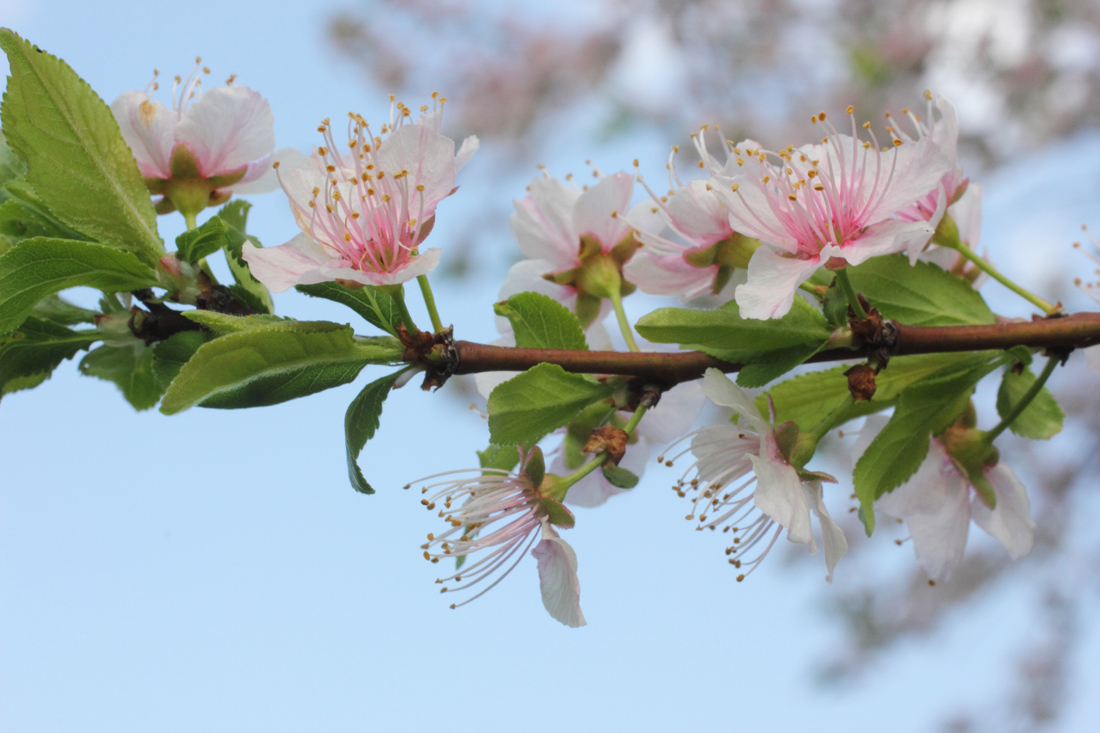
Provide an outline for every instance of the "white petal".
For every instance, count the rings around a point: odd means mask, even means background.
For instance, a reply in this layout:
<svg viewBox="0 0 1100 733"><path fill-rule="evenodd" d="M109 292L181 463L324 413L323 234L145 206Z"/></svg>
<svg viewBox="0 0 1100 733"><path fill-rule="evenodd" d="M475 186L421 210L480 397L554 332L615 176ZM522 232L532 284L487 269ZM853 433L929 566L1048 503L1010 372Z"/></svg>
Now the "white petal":
<svg viewBox="0 0 1100 733"><path fill-rule="evenodd" d="M870 226L859 239L850 242L841 247L839 255L853 265L858 265L872 257L903 252L914 248L919 254L934 232L934 228L926 221L909 222L900 220L888 220Z"/></svg>
<svg viewBox="0 0 1100 733"><path fill-rule="evenodd" d="M792 542L809 545L813 540L810 522L810 502L794 469L788 465L756 456L750 456L757 481L754 503L760 510L787 529L787 539Z"/></svg>
<svg viewBox="0 0 1100 733"><path fill-rule="evenodd" d="M479 139L475 136L470 136L464 139L458 151L455 156L454 163L456 172L464 166L479 148Z"/></svg>
<svg viewBox="0 0 1100 733"><path fill-rule="evenodd" d="M798 252L798 242L788 232L784 223L777 215L768 199L761 178L768 173L774 174L754 158L746 161L746 169L752 172L728 178L720 176L711 179L712 193L716 195L730 213L734 229L747 236L753 237L791 253Z"/></svg>
<svg viewBox="0 0 1100 733"><path fill-rule="evenodd" d="M933 439L926 457L912 477L905 483L879 498L875 503L876 510L880 510L891 516L904 519L915 513L936 513L948 499L948 495L964 491L967 481L958 470L940 443Z"/></svg>
<svg viewBox="0 0 1100 733"><path fill-rule="evenodd" d="M968 186L963 196L948 209L958 229L961 240L971 248L976 248L980 240L981 220L981 207L982 189L981 185L971 182Z"/></svg>
<svg viewBox="0 0 1100 733"><path fill-rule="evenodd" d="M541 176L535 178L529 186L530 193L527 197L513 201L517 211L510 218L511 228L522 252L529 258L553 261L555 270L576 267L579 242L579 235L573 227L573 207L580 195L579 191L552 177Z"/></svg>
<svg viewBox="0 0 1100 733"><path fill-rule="evenodd" d="M389 175L407 171L409 188L414 190L417 185L424 185L425 217L429 217L434 210L437 203L453 191L456 175L454 141L435 132L433 125L417 124L403 125L384 140L378 151L377 166Z"/></svg>
<svg viewBox="0 0 1100 733"><path fill-rule="evenodd" d="M1014 560L1028 553L1032 547L1035 524L1029 517L1030 507L1026 489L1007 465L1000 463L985 471L986 478L992 483L997 502L995 509L990 510L977 494L971 499L971 510L974 520L982 529L1002 543Z"/></svg>
<svg viewBox="0 0 1100 733"><path fill-rule="evenodd" d="M691 241L694 246L709 246L731 236L732 230L729 221L729 213L718 198L709 190L707 181L695 180L676 190L674 195L670 196L667 203L669 217L675 230Z"/></svg>
<svg viewBox="0 0 1100 733"><path fill-rule="evenodd" d="M613 175L605 177L582 193L574 205L573 219L574 229L578 236L589 234L595 236L605 251L609 250L628 234L630 229L623 218L629 213L635 177L622 171Z"/></svg>
<svg viewBox="0 0 1100 733"><path fill-rule="evenodd" d="M713 367L707 369L702 380L702 388L707 397L716 404L733 409L740 417L740 422L746 422L758 433L762 435L770 431L770 426L759 413L751 397L719 370Z"/></svg>
<svg viewBox="0 0 1100 733"><path fill-rule="evenodd" d="M949 484L943 502L936 511L911 513L905 517L918 561L930 578L937 582L946 581L964 555L970 519L970 509L968 501L968 483Z"/></svg>
<svg viewBox="0 0 1100 733"><path fill-rule="evenodd" d="M893 167L892 177L885 193L865 215L864 221L871 223L883 220L933 191L947 172L952 169L953 165L930 137L914 142L908 142L879 155L884 176ZM875 164L868 162L869 171L872 176Z"/></svg>
<svg viewBox="0 0 1100 733"><path fill-rule="evenodd" d="M204 93L187 109L176 130L176 139L193 152L204 176L211 176L232 171L268 155L274 150L275 142L273 127L274 118L269 104L260 94L246 87L215 87Z"/></svg>
<svg viewBox="0 0 1100 733"><path fill-rule="evenodd" d="M351 268L349 263L341 261L330 261L324 272L325 280L344 279L368 285L379 286L400 284L430 272L439 264L442 252L439 248L433 248L419 252L418 256L414 258L403 268L395 271L378 273L369 271L362 271Z"/></svg>
<svg viewBox="0 0 1100 733"><path fill-rule="evenodd" d="M691 439L691 451L696 459L695 468L700 480L707 482L716 482L726 485L748 474L752 468L751 456L756 455L760 449L760 441L756 435L742 431L727 423L702 428Z"/></svg>
<svg viewBox="0 0 1100 733"><path fill-rule="evenodd" d="M1089 370L1096 372L1100 372L1100 345L1095 345L1084 349L1083 351L1087 357Z"/></svg>
<svg viewBox="0 0 1100 733"><path fill-rule="evenodd" d="M574 551L569 544L560 538L555 530L543 519L543 531L542 538L531 553L537 560L543 604L553 618L566 625L574 628L587 625L579 604L579 581L577 577L577 559Z"/></svg>
<svg viewBox="0 0 1100 733"><path fill-rule="evenodd" d="M625 279L646 293L653 295L676 296L689 299L710 293L713 287L718 266L701 268L695 267L684 261L681 253L661 255L644 249L627 262L623 270Z"/></svg>
<svg viewBox="0 0 1100 733"><path fill-rule="evenodd" d="M172 150L175 144L176 114L160 103L151 101L146 94L139 92L125 92L111 104L111 110L118 124L123 138L133 153L142 175L148 178L171 178L170 162Z"/></svg>
<svg viewBox="0 0 1100 733"><path fill-rule="evenodd" d="M846 553L848 546L844 533L832 519L823 501L821 482L812 482L802 485L809 499L811 508L818 518L822 533L825 551L825 557L827 568L827 581L832 582L834 569L841 558Z"/></svg>
<svg viewBox="0 0 1100 733"><path fill-rule="evenodd" d="M748 265L748 281L735 290L735 298L743 318L763 319L778 318L789 312L799 285L811 277L820 264L820 258L805 259L781 256L767 246L761 246L753 254Z"/></svg>
<svg viewBox="0 0 1100 733"><path fill-rule="evenodd" d="M274 191L280 187L277 174L273 164L273 156L268 156L260 160L250 163L243 178L229 188L234 196L262 194Z"/></svg>

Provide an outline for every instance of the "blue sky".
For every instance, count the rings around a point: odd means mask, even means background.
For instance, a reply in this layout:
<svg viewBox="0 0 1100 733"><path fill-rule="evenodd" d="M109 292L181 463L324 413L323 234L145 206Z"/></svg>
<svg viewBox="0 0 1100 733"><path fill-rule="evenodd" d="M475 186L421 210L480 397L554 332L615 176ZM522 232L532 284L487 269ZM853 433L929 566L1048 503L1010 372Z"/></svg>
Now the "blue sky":
<svg viewBox="0 0 1100 733"><path fill-rule="evenodd" d="M454 730L621 730L863 728L871 720L899 731L923 731L949 711L991 700L1007 672L1009 631L1027 625L1032 595L1025 581L1002 589L932 638L904 644L854 690L814 687L811 673L839 638L823 607L830 592L820 558L789 564L783 547L747 583L735 584L716 537L699 535L683 518L688 506L668 489L679 472L651 467L640 487L596 510L579 510L577 527L566 536L578 553L586 628L572 631L551 620L541 608L534 563L527 560L491 593L459 611L449 611L417 546L436 525L403 484L422 475L470 465L488 438L482 419L456 400L407 388L393 395L361 463L378 494L357 496L346 483L342 412L372 373L352 385L263 410L134 413L111 384L82 377L66 362L42 388L4 398L0 417L0 728L24 731L121 730L419 730L435 724ZM156 66L165 75L188 72L199 53L218 80L231 74L270 99L279 146L310 147L318 120L354 109L375 117L386 112L385 90L373 90L325 44L324 22L336 6L290 2L91 3L0 0L0 22L70 63L108 102L124 90L144 88ZM989 181L985 242L1015 247L994 258L1026 281L1036 240L1068 246L1088 219L1099 227L1100 140L1093 134L1005 171ZM503 272L497 252L474 281L437 289L442 315L472 341L494 338L491 304ZM432 240L446 250L448 236L482 199L509 200L522 195L522 186L503 187L476 158L460 175L461 191L442 205ZM255 198L252 229L267 245L284 242L296 232L280 193ZM281 314L344 321L353 316L335 305L289 294L276 300ZM875 538L888 560L865 558L837 568L837 590L863 570L913 561L884 538ZM1086 692L1100 677L1100 635L1091 630L1073 683ZM612 146L635 151L603 166L626 166L634 154L663 164L667 144L635 139ZM1100 700L1079 698L1064 731L1100 716ZM560 171L582 168L582 154L546 162ZM1067 160L1077 167L1075 185L1056 192ZM168 242L183 228L177 216L160 219ZM495 232L486 241L508 243L507 233Z"/></svg>

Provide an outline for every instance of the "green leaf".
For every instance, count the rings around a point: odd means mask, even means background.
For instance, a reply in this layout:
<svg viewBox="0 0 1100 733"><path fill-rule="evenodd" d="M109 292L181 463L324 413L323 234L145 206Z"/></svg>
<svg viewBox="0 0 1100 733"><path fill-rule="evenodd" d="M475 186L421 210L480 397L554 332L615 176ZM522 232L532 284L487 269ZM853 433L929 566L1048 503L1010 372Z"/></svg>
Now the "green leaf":
<svg viewBox="0 0 1100 733"><path fill-rule="evenodd" d="M335 282L323 282L314 284L296 286L296 290L310 296L331 300L342 304L350 308L371 324L395 336L397 335L397 327L403 320L396 303L392 297L382 289L364 285L359 288L347 288Z"/></svg>
<svg viewBox="0 0 1100 733"><path fill-rule="evenodd" d="M165 252L157 232L155 212L135 161L109 108L67 64L25 41L9 29L0 29L0 45L8 55L11 73L0 110L7 142L26 164L26 178L49 209L66 224L91 237L129 251L151 267Z"/></svg>
<svg viewBox="0 0 1100 733"><path fill-rule="evenodd" d="M242 255L244 242L248 241L257 247L263 247L258 239L246 233L247 216L251 206L247 201L238 199L228 203L218 212L217 217L226 222L230 228L229 237L224 249L226 259L237 285L229 287L235 296L247 305L262 313L274 313L273 302L270 293L265 286L253 277ZM243 295L237 291L241 289L250 295Z"/></svg>
<svg viewBox="0 0 1100 733"><path fill-rule="evenodd" d="M357 461L358 457L367 441L373 437L379 426L384 402L397 380L407 369L402 369L367 385L352 402L349 406L345 416L345 427L347 458L349 479L354 489L360 493L373 494L374 490L365 479Z"/></svg>
<svg viewBox="0 0 1100 733"><path fill-rule="evenodd" d="M490 444L484 451L476 451L479 459L479 464L481 468L494 468L509 471L513 470L519 461L519 453L515 446L503 446Z"/></svg>
<svg viewBox="0 0 1100 733"><path fill-rule="evenodd" d="M269 405L304 396L352 381L366 364L379 362L383 347L355 339L350 327L322 322L288 322L260 329L228 334L202 345L184 366L167 390L160 410L166 414L174 414L195 405L227 409Z"/></svg>
<svg viewBox="0 0 1100 733"><path fill-rule="evenodd" d="M72 358L75 354L100 338L96 331L75 331L50 321L32 317L25 320L17 331L0 337L0 395L36 386L46 379L62 361Z"/></svg>
<svg viewBox="0 0 1100 733"><path fill-rule="evenodd" d="M639 477L629 470L613 464L608 461L601 466L601 470L607 481L617 488L624 489L632 489L639 483Z"/></svg>
<svg viewBox="0 0 1100 733"><path fill-rule="evenodd" d="M220 334L258 330L281 326L292 330L297 323L327 323L334 327L342 325L330 322L302 322L271 315L263 314L244 316L236 316L217 312L196 309L182 312L183 316Z"/></svg>
<svg viewBox="0 0 1100 733"><path fill-rule="evenodd" d="M68 238L68 232L63 228L58 226L49 218L43 215L28 205L18 200L11 200L0 205L0 234L6 237L12 244L27 239L37 237Z"/></svg>
<svg viewBox="0 0 1100 733"><path fill-rule="evenodd" d="M33 307L31 315L40 318L49 320L64 325L74 325L82 323L94 323L98 312L77 306L65 300L54 293L44 298Z"/></svg>
<svg viewBox="0 0 1100 733"><path fill-rule="evenodd" d="M516 340L516 346L522 348L532 348L588 350L582 327L574 314L566 308L546 295L532 292L524 292L513 296L505 302L496 304L493 309L497 315L507 318L512 325Z"/></svg>
<svg viewBox="0 0 1100 733"><path fill-rule="evenodd" d="M230 242L231 232L234 237L242 237L239 233L232 230L224 219L214 215L198 228L182 233L176 240L177 251L175 256L181 261L195 263L227 246Z"/></svg>
<svg viewBox="0 0 1100 733"><path fill-rule="evenodd" d="M783 361L800 352L806 353L806 358L824 345L830 336L830 331L822 314L804 299L796 297L790 312L782 318L768 320L746 319L740 317L736 302L732 301L717 310L707 311L673 308L660 309L645 316L636 323L637 331L651 342L677 343L686 348L694 348L729 362L744 363Z"/></svg>
<svg viewBox="0 0 1100 733"><path fill-rule="evenodd" d="M164 391L164 387L157 378L153 367L154 349L140 342L122 347L103 345L90 352L80 363L80 369L83 374L115 383L127 401L137 410L145 410L155 406Z"/></svg>
<svg viewBox="0 0 1100 733"><path fill-rule="evenodd" d="M566 424L591 403L610 397L612 390L609 386L591 381L582 376L569 373L557 365L542 363L497 386L490 395L488 402L490 436L493 443L499 445L533 445L546 434Z"/></svg>
<svg viewBox="0 0 1100 733"><path fill-rule="evenodd" d="M206 331L185 331L176 334L163 341L156 343L153 347L153 369L159 385L164 391L176 377L182 368L202 345L216 336Z"/></svg>
<svg viewBox="0 0 1100 733"><path fill-rule="evenodd" d="M896 320L907 325L932 326L993 324L996 318L981 296L969 282L930 263L918 262L911 267L905 254L872 258L860 266L846 268L852 284L887 319Z"/></svg>
<svg viewBox="0 0 1100 733"><path fill-rule="evenodd" d="M6 185L11 181L21 178L25 175L25 168L22 162L11 149L7 142L2 130L0 130L0 203L8 201L11 195L6 189Z"/></svg>
<svg viewBox="0 0 1100 733"><path fill-rule="evenodd" d="M817 426L845 401L849 394L847 377L842 373L850 367L841 366L796 376L777 385L754 401L762 414L767 414L769 394L776 411L776 424L793 420L804 431ZM946 374L947 370L966 371L1002 358L1001 352L989 351L972 353L915 355L891 358L888 367L876 376L877 390L872 400L854 403L838 425L848 420L882 411L895 403L901 391L925 378L938 373Z"/></svg>
<svg viewBox="0 0 1100 733"><path fill-rule="evenodd" d="M69 240L34 238L19 243L0 257L0 333L14 330L41 299L70 287L87 286L110 292L128 291L156 284L155 272L133 255L105 245Z"/></svg>
<svg viewBox="0 0 1100 733"><path fill-rule="evenodd" d="M955 420L965 407L975 385L996 366L996 361L961 371L951 367L902 391L895 410L888 423L874 439L857 462L853 474L855 490L862 509L866 530L869 536L874 528L873 501L904 483L917 471L928 451L930 436L941 432Z"/></svg>
<svg viewBox="0 0 1100 733"><path fill-rule="evenodd" d="M821 349L825 344L821 344L815 347L797 348L786 353L784 357L774 361L746 364L738 372L736 379L737 384L746 389L761 387L785 374L803 363Z"/></svg>
<svg viewBox="0 0 1100 733"><path fill-rule="evenodd" d="M1020 436L1031 439L1047 440L1062 430L1064 414L1054 396L1044 387L1009 426L1010 431ZM1003 418L1009 414L1035 382L1036 378L1030 370L1024 369L1020 374L1010 369L1005 372L998 392L996 405L999 415Z"/></svg>

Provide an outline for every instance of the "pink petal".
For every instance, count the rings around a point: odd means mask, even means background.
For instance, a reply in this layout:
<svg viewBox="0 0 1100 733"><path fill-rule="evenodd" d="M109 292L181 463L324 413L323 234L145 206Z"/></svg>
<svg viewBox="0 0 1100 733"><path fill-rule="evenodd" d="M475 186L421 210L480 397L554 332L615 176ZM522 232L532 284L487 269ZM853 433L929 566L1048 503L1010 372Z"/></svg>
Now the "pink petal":
<svg viewBox="0 0 1100 733"><path fill-rule="evenodd" d="M982 529L1002 543L1014 560L1028 553L1032 547L1035 523L1029 518L1030 506L1026 489L1007 465L1000 463L995 466L985 470L985 475L993 486L997 501L995 509L990 510L977 494L971 499L971 512L975 521Z"/></svg>
<svg viewBox="0 0 1100 733"><path fill-rule="evenodd" d="M248 264L252 275L274 293L281 293L298 284L310 284L324 281L328 279L321 275L322 268L332 259L325 248L304 233L296 236L288 242L277 247L259 248L247 242L243 245L242 257Z"/></svg>
<svg viewBox="0 0 1100 733"><path fill-rule="evenodd" d="M765 319L782 317L790 310L798 286L810 278L819 265L820 258L805 259L781 256L769 247L761 246L754 253L748 264L748 281L735 290L735 298L743 318Z"/></svg>
<svg viewBox="0 0 1100 733"><path fill-rule="evenodd" d="M553 618L566 625L574 628L587 625L579 604L579 581L577 577L577 560L575 552L568 543L561 539L549 523L543 520L542 527L542 538L532 551L532 555L536 558L544 607Z"/></svg>
<svg viewBox="0 0 1100 733"><path fill-rule="evenodd" d="M580 236L591 234L601 243L605 251L609 250L628 234L630 229L623 218L629 213L634 184L634 178L630 173L621 172L605 177L582 193L575 203L573 215L574 231Z"/></svg>
<svg viewBox="0 0 1100 733"><path fill-rule="evenodd" d="M146 94L139 92L125 92L112 103L111 110L119 125L122 136L133 153L143 177L150 178L171 178L171 172L169 163L175 142L176 114L159 103L151 101Z"/></svg>
<svg viewBox="0 0 1100 733"><path fill-rule="evenodd" d="M203 176L211 176L232 171L270 154L274 148L273 114L267 101L258 93L246 87L231 86L214 88L202 94L186 111L176 130L176 139L194 153Z"/></svg>
<svg viewBox="0 0 1100 733"><path fill-rule="evenodd" d="M579 191L554 178L541 176L534 179L529 186L530 193L527 197L515 201L516 212L510 218L511 228L521 250L528 258L552 261L558 270L576 266L580 235L573 228L573 207L580 195Z"/></svg>
<svg viewBox="0 0 1100 733"><path fill-rule="evenodd" d="M378 167L390 175L404 171L408 172L410 190L419 185L424 185L425 217L430 216L438 202L450 194L454 188L456 174L454 141L441 135L428 124L404 125L389 135L378 149ZM410 211L415 217L418 204L410 203Z"/></svg>
<svg viewBox="0 0 1100 733"><path fill-rule="evenodd" d="M644 249L627 262L623 270L626 280L640 288L643 292L654 295L680 296L685 300L711 293L717 271L717 266L702 268L695 267L685 262L681 253L663 255L649 252Z"/></svg>

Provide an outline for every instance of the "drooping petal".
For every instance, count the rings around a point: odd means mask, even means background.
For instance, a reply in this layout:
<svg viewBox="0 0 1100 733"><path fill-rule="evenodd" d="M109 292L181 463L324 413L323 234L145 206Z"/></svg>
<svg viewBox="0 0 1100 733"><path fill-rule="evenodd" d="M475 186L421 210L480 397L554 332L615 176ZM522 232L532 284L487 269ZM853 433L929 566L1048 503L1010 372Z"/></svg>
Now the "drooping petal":
<svg viewBox="0 0 1100 733"><path fill-rule="evenodd" d="M772 519L787 529L787 539L792 542L809 545L813 539L810 521L811 506L809 499L795 470L789 465L755 455L749 457L758 480L755 494L755 506Z"/></svg>
<svg viewBox="0 0 1100 733"><path fill-rule="evenodd" d="M969 485L962 479L947 484L943 502L935 511L910 513L905 517L918 561L931 579L937 582L946 581L964 555L970 519L970 509L968 499Z"/></svg>
<svg viewBox="0 0 1100 733"><path fill-rule="evenodd" d="M819 265L820 257L805 259L781 256L766 246L761 246L753 254L748 265L748 281L735 290L735 298L743 318L763 319L778 318L790 311L797 287L810 278Z"/></svg>
<svg viewBox="0 0 1100 733"><path fill-rule="evenodd" d="M150 178L171 178L171 172L169 163L175 142L176 114L158 102L151 101L146 94L139 92L125 92L112 103L111 110L118 124L123 137L133 154L143 177Z"/></svg>
<svg viewBox="0 0 1100 733"><path fill-rule="evenodd" d="M982 529L1002 543L1014 560L1028 553L1032 547L1035 523L1030 519L1030 505L1026 489L1007 465L999 463L995 466L985 470L985 475L992 485L997 500L996 507L992 510L975 494L971 501L971 512L974 520Z"/></svg>
<svg viewBox="0 0 1100 733"><path fill-rule="evenodd" d="M827 574L826 581L832 582L834 569L847 550L848 546L844 533L832 519L823 501L821 483L816 481L803 484L803 488L809 498L811 509L817 517L821 528L824 545Z"/></svg>
<svg viewBox="0 0 1100 733"><path fill-rule="evenodd" d="M579 581L577 575L578 564L575 552L568 543L561 539L551 525L544 519L542 523L542 538L532 551L532 555L536 558L544 607L552 617L565 625L576 628L587 624L579 604Z"/></svg>
<svg viewBox="0 0 1100 733"><path fill-rule="evenodd" d="M479 148L479 139L475 136L471 135L464 139L458 151L455 155L454 164L456 173L460 169L465 165Z"/></svg>
<svg viewBox="0 0 1100 733"><path fill-rule="evenodd" d="M204 93L186 110L175 132L177 142L184 144L195 156L203 176L208 177L238 169L269 154L274 148L273 115L269 103L258 93L246 87L229 86L213 88Z"/></svg>
<svg viewBox="0 0 1100 733"><path fill-rule="evenodd" d="M770 425L760 414L751 398L739 387L719 370L713 367L707 369L702 380L702 389L706 396L716 404L733 409L740 417L740 422L748 423L758 434L763 435L770 431Z"/></svg>

